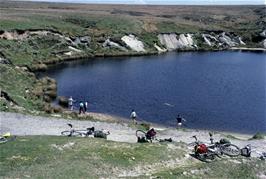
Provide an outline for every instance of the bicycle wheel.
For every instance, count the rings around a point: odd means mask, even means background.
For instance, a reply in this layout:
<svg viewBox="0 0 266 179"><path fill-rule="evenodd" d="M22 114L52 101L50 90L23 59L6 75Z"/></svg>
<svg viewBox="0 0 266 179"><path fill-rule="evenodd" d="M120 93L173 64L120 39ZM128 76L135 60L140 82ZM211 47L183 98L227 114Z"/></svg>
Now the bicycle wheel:
<svg viewBox="0 0 266 179"><path fill-rule="evenodd" d="M213 146L208 146L208 151L209 153L213 153L215 155L220 158L222 157L223 153L220 148L215 145L211 145Z"/></svg>
<svg viewBox="0 0 266 179"><path fill-rule="evenodd" d="M206 163L213 161L215 158L215 154L213 153L208 153L210 152L203 154L196 154L196 158L201 161L204 162L208 162Z"/></svg>
<svg viewBox="0 0 266 179"><path fill-rule="evenodd" d="M66 136L70 136L68 137L75 136L81 136L83 135L79 132L75 131L64 131L60 133L62 134L60 135Z"/></svg>
<svg viewBox="0 0 266 179"><path fill-rule="evenodd" d="M239 147L233 144L224 144L220 146L220 148L223 154L233 157L240 155L240 151Z"/></svg>
<svg viewBox="0 0 266 179"><path fill-rule="evenodd" d="M146 139L146 132L145 132L142 130L137 130L136 132L136 136L139 137L145 137Z"/></svg>
<svg viewBox="0 0 266 179"><path fill-rule="evenodd" d="M5 137L1 137L0 140L0 144L6 143L8 141Z"/></svg>
<svg viewBox="0 0 266 179"><path fill-rule="evenodd" d="M91 135L92 135L92 137L94 132L90 130L78 130L74 132L76 132L81 133L79 134L83 137L87 137Z"/></svg>

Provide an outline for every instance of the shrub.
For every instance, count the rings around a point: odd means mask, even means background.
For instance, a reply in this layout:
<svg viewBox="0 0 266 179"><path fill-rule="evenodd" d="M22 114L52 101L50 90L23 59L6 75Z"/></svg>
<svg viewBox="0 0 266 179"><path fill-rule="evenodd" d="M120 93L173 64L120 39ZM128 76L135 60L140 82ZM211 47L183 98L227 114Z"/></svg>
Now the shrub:
<svg viewBox="0 0 266 179"><path fill-rule="evenodd" d="M250 140L257 139L264 139L265 134L259 132L255 134Z"/></svg>

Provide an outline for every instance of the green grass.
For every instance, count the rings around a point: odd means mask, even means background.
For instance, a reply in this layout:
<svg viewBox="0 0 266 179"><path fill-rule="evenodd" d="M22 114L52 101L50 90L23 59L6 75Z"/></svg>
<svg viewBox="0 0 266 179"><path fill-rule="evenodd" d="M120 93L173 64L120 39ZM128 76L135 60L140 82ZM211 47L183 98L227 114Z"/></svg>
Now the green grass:
<svg viewBox="0 0 266 179"><path fill-rule="evenodd" d="M264 162L257 159L237 159L227 160L223 159L225 160L217 160L211 163L202 163L192 164L189 166L182 166L178 168L159 172L153 175L154 177L163 178L188 178L186 179L193 178L228 178L232 179L247 178L258 178L258 174L264 174L265 176L266 166Z"/></svg>
<svg viewBox="0 0 266 179"><path fill-rule="evenodd" d="M0 161L0 178L24 178L28 177L35 178L98 178L102 177L115 178L120 174L126 171L133 171L138 167L141 169L147 168L147 170L156 168L155 170L151 170L152 177L163 178L256 178L260 173L265 175L266 167L265 162L255 158L248 159L239 157L237 158L220 158L210 163L205 163L190 158L184 159L186 148L182 143L171 143L172 147L168 147L168 143L154 143L136 144L112 142L104 139L90 138L84 138L45 136L28 136L26 137L18 137L16 140L0 145L1 150ZM185 160L179 164L174 165L174 168L169 168L163 165L173 159L181 160ZM145 169L140 178L150 178L145 176Z"/></svg>
<svg viewBox="0 0 266 179"><path fill-rule="evenodd" d="M0 72L1 76L0 81L0 87L3 91L7 92L10 97L20 106L28 110L36 110L40 109L42 105L42 101L39 99L35 98L30 94L25 91L27 90L31 90L35 87L35 83L37 82L36 78L28 73L21 70L16 69L8 65L6 65L0 64ZM10 104L6 101L2 99L0 99L2 106L1 104L0 110L3 111L7 110L5 106L9 106L10 108Z"/></svg>
<svg viewBox="0 0 266 179"><path fill-rule="evenodd" d="M25 15L21 15L19 20L15 19L11 19L5 20L6 19L1 19L0 24L1 30L12 30L17 29L21 30L36 29L51 29L59 31L64 34L67 34L71 36L76 35L80 35L84 34L85 30L83 27L72 24L74 23L69 23L64 21L59 17L49 17L49 14L43 15L37 14L31 15L30 13Z"/></svg>
<svg viewBox="0 0 266 179"><path fill-rule="evenodd" d="M0 177L14 178L30 176L32 178L87 178L110 177L115 175L126 169L131 169L136 166L147 165L169 160L169 159L182 156L184 151L180 150L175 150L167 148L167 145L161 144L130 144L107 141L103 139L89 138L74 138L62 137L40 136L36 136L34 137L18 137L17 140L6 143L1 145L0 166ZM72 146L63 148L63 146L70 143L74 144ZM62 150L55 147L62 147Z"/></svg>

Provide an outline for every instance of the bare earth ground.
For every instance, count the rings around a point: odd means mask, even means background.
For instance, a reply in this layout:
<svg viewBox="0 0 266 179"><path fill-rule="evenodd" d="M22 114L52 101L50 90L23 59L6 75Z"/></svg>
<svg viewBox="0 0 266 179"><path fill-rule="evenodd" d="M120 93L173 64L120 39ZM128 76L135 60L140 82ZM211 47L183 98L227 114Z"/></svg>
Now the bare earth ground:
<svg viewBox="0 0 266 179"><path fill-rule="evenodd" d="M110 131L110 135L108 136L108 140L122 142L126 142L133 143L137 142L135 134L136 129L129 127L127 123L117 123L99 122L91 121L73 120L58 118L53 118L34 116L26 115L15 113L0 112L0 134L7 132L11 132L11 134L16 135L22 136L27 135L54 135L56 136L61 135L61 131L67 130L70 128L65 124L69 123L73 124L75 129L85 129L94 126L96 130L104 129ZM158 133L157 138L159 139L172 138L174 142L179 142L190 143L194 141L190 136L197 135L200 141L205 142L209 142L209 131L200 130L182 129L178 130L174 128L169 128L163 127L153 126ZM228 137L228 135L235 137L233 139L231 136L230 141L235 144L241 148L247 145L247 144L251 144L253 150L252 157L257 157L259 153L266 152L266 139L256 140L249 140L252 136L248 135L231 133L227 133L215 132L214 138L215 142L222 138ZM108 115L93 113L88 114L97 117L103 117L110 120L113 116Z"/></svg>

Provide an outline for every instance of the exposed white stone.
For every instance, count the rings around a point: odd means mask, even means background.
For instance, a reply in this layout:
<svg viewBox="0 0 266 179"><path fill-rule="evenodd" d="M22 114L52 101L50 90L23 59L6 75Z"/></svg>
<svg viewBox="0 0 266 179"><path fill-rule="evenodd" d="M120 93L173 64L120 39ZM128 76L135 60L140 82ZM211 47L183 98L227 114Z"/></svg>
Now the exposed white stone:
<svg viewBox="0 0 266 179"><path fill-rule="evenodd" d="M123 42L127 44L127 46L128 46L133 50L139 52L145 52L144 45L141 41L137 39L138 38L131 34L129 35L123 36L121 39Z"/></svg>
<svg viewBox="0 0 266 179"><path fill-rule="evenodd" d="M185 47L191 47L192 48L194 43L191 35L189 34L180 34L179 37L179 42Z"/></svg>
<svg viewBox="0 0 266 179"><path fill-rule="evenodd" d="M78 49L71 46L68 46L69 49L75 52L81 53L82 51Z"/></svg>
<svg viewBox="0 0 266 179"><path fill-rule="evenodd" d="M265 30L259 34L261 35L261 36L266 38L266 30Z"/></svg>
<svg viewBox="0 0 266 179"><path fill-rule="evenodd" d="M103 43L103 47L110 47L117 48L123 51L129 51L124 47L122 46L117 43L114 42L109 39L108 39Z"/></svg>
<svg viewBox="0 0 266 179"><path fill-rule="evenodd" d="M167 50L168 49L162 48L155 43L154 46L157 50L159 53L163 53L167 51Z"/></svg>
<svg viewBox="0 0 266 179"><path fill-rule="evenodd" d="M191 34L181 34L178 36L174 33L170 33L172 34L160 34L159 33L158 38L161 44L165 45L168 50L171 51L176 49L185 48L193 48L193 46L196 46L193 41L192 36Z"/></svg>
<svg viewBox="0 0 266 179"><path fill-rule="evenodd" d="M209 34L202 34L202 36L205 42L206 43L210 46L212 46L216 43L218 42L217 38Z"/></svg>
<svg viewBox="0 0 266 179"><path fill-rule="evenodd" d="M220 33L219 40L219 41L228 45L228 46L233 47L239 44L231 40L231 38L225 34L225 33L224 31L221 35Z"/></svg>

